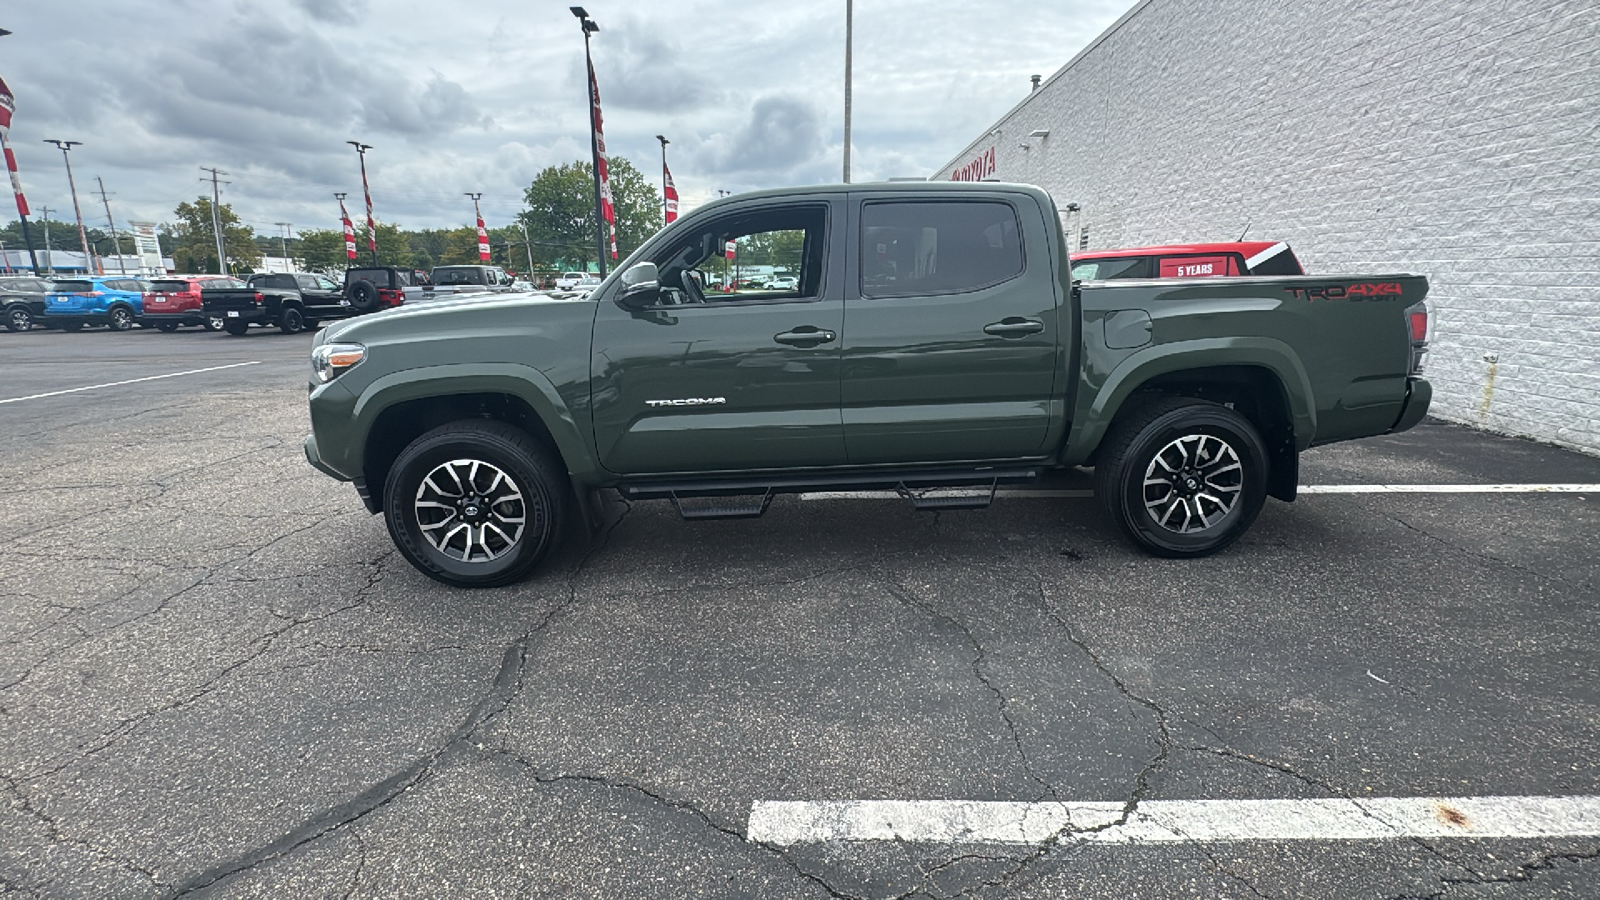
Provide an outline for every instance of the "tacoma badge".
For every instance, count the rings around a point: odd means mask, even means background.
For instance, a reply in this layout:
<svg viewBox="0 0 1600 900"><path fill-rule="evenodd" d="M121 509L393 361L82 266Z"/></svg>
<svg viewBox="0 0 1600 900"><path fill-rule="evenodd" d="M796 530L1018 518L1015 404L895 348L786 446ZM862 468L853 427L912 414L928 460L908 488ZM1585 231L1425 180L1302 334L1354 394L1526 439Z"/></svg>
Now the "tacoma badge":
<svg viewBox="0 0 1600 900"><path fill-rule="evenodd" d="M712 398L691 398L660 400L646 400L647 405L653 407L672 407L714 405L724 404L727 400L721 396Z"/></svg>

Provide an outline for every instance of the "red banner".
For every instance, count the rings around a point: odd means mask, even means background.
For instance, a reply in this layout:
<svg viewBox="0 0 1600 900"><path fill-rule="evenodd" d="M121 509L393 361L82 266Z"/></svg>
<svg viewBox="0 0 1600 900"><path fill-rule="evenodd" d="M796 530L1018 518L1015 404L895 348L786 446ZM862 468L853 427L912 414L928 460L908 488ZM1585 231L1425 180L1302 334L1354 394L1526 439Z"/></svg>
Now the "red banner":
<svg viewBox="0 0 1600 900"><path fill-rule="evenodd" d="M26 218L30 213L22 188L15 157L8 143L8 134L14 109L14 97L3 80L0 80L0 148L3 152L15 198L19 215Z"/></svg>
<svg viewBox="0 0 1600 900"><path fill-rule="evenodd" d="M591 60L588 66L591 96L595 150L601 195L601 214L609 229L611 259L615 260L618 256L616 240L615 213L609 179L607 156L604 140L600 96Z"/></svg>
<svg viewBox="0 0 1600 900"><path fill-rule="evenodd" d="M678 217L679 199L670 171L663 162L664 178L665 223L670 224Z"/></svg>
<svg viewBox="0 0 1600 900"><path fill-rule="evenodd" d="M479 257L481 262L486 263L490 262L490 247L484 221L480 215L477 219L478 251Z"/></svg>
<svg viewBox="0 0 1600 900"><path fill-rule="evenodd" d="M345 208L342 198L340 198L341 220L343 228L346 253L349 260L355 260L357 256L355 237L352 223Z"/></svg>

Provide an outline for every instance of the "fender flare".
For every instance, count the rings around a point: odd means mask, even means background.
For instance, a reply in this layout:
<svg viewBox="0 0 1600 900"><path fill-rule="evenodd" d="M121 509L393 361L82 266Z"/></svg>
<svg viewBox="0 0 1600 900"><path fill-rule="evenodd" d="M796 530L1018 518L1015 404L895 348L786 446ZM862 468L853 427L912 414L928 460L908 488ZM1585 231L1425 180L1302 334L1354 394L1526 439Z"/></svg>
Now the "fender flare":
<svg viewBox="0 0 1600 900"><path fill-rule="evenodd" d="M1061 462L1066 465L1080 465L1091 457L1129 396L1154 377L1190 369L1251 366L1269 370L1281 384L1290 410L1296 450L1307 450L1316 432L1317 419L1310 380L1294 349L1280 340L1261 337L1234 337L1190 340L1152 346L1131 354L1114 368L1089 404L1079 403Z"/></svg>
<svg viewBox="0 0 1600 900"><path fill-rule="evenodd" d="M548 378L539 370L516 363L465 363L406 369L380 377L362 391L352 412L356 425L351 451L358 457L356 469L360 470L359 457L365 447L373 426L384 411L406 401L457 395L493 393L514 396L527 403L549 432L569 472L577 479L594 472L593 455L578 423Z"/></svg>

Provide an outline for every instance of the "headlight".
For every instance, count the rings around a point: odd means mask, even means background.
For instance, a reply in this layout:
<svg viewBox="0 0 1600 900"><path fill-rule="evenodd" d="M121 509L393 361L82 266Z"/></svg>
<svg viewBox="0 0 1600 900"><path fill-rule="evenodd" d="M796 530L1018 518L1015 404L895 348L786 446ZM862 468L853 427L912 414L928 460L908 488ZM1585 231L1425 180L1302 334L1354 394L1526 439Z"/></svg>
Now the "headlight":
<svg viewBox="0 0 1600 900"><path fill-rule="evenodd" d="M319 382L326 383L358 364L365 358L366 348L362 345L350 343L331 343L318 346L312 351L311 360L314 373Z"/></svg>

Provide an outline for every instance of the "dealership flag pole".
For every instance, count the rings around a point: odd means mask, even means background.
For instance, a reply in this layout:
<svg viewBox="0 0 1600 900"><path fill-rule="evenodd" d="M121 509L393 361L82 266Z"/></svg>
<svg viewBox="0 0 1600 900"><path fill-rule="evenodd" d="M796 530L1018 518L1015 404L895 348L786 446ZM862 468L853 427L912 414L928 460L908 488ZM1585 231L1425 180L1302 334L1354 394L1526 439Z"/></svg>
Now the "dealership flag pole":
<svg viewBox="0 0 1600 900"><path fill-rule="evenodd" d="M8 138L12 115L14 111L14 98L5 82L0 79L0 149L3 153L9 173L25 241L27 246L34 275L39 276L39 268L32 241L28 221L29 209L21 185L15 156L9 145Z"/></svg>
<svg viewBox="0 0 1600 900"><path fill-rule="evenodd" d="M357 259L357 252L353 224L345 207L344 200L346 193L335 193L334 195L339 202L347 260L352 263Z"/></svg>
<svg viewBox="0 0 1600 900"><path fill-rule="evenodd" d="M360 159L360 164L367 215L367 224L369 231L369 247L374 267L378 264L378 256L376 246L376 225L373 213L373 207L365 165L365 152L373 147L356 141L346 141L356 148Z"/></svg>
<svg viewBox="0 0 1600 900"><path fill-rule="evenodd" d="M482 193L472 193L468 192L463 195L469 196L474 202L477 230L478 255L481 263L489 263L491 259L489 241L479 203Z"/></svg>

